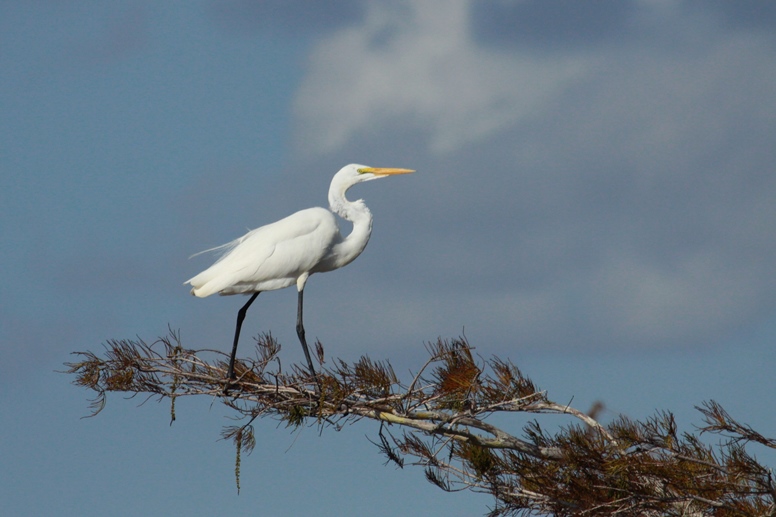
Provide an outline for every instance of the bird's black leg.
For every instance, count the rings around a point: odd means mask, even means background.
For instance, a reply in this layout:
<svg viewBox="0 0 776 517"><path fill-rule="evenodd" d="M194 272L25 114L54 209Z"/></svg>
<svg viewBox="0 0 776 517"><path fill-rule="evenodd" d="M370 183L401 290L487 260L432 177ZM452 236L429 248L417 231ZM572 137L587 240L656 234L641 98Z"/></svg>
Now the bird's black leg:
<svg viewBox="0 0 776 517"><path fill-rule="evenodd" d="M234 338L233 347L228 368L227 378L232 381L235 377L234 366L237 348L242 324L248 309L259 294L259 292L255 292L250 298L246 304L238 311L236 327Z"/></svg>
<svg viewBox="0 0 776 517"><path fill-rule="evenodd" d="M305 337L305 330L303 324L303 289L298 292L298 308L296 329L298 337L302 346L309 368L311 374L315 379L316 375L313 365Z"/></svg>

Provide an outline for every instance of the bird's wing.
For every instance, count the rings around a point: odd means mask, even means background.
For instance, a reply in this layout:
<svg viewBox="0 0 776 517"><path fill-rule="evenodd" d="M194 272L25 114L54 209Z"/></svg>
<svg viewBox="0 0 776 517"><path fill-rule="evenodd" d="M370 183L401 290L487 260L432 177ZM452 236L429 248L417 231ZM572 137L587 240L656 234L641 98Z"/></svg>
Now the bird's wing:
<svg viewBox="0 0 776 517"><path fill-rule="evenodd" d="M200 297L208 296L215 293L232 294L278 289L292 285L300 275L311 270L324 257L339 235L335 218L332 213L322 208L303 210L274 223L260 227L233 241L216 249L225 249L223 256L209 268L188 281L193 286L192 293Z"/></svg>

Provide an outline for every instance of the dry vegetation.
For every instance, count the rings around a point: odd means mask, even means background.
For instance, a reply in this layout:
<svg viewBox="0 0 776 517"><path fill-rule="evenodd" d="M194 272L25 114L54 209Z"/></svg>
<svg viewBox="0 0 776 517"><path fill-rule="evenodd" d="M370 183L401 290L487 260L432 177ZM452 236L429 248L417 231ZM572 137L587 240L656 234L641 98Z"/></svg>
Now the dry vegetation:
<svg viewBox="0 0 776 517"><path fill-rule="evenodd" d="M115 340L107 343L103 353L78 352L78 361L66 364L76 383L97 393L91 404L94 415L104 407L108 391L170 398L173 421L177 397L205 395L218 398L242 418L242 425L227 427L222 433L237 445L236 471L238 486L241 452L248 453L256 446L253 431L258 417L275 417L294 427L309 424L336 430L346 423L362 420L375 421L376 445L389 461L399 466L417 465L425 469L427 479L445 491L470 490L492 494L495 502L489 515L686 515L747 516L774 515L776 488L770 470L759 463L747 450L753 443L776 449L776 442L735 421L722 407L711 401L698 408L704 423L695 433L680 433L672 415L665 411L642 423L622 417L604 425L591 415L554 402L513 364L498 358L478 359L464 338L428 344L430 358L410 379L400 381L389 363L372 361L365 356L353 364L334 359L314 380L298 365L284 372L276 359L280 347L269 334L259 338L255 358L236 361L237 379L226 385L226 358L220 351L183 349L176 333L150 344L139 341ZM520 429L502 429L486 421L495 413L529 413L538 416ZM547 413L570 415L574 423L549 433L537 420ZM319 362L323 363L323 350L319 342L316 347Z"/></svg>

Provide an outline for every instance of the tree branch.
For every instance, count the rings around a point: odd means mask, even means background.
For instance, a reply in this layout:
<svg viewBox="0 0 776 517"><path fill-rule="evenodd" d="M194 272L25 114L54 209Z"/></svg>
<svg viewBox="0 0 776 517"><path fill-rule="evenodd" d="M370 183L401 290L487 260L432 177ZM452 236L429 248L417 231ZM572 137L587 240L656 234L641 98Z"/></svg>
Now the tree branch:
<svg viewBox="0 0 776 517"><path fill-rule="evenodd" d="M672 415L665 412L640 423L622 417L604 426L592 415L553 401L512 363L496 358L477 364L466 339L428 343L429 359L406 385L400 381L388 362L375 362L365 356L352 364L337 359L313 380L304 368L295 365L283 372L277 357L280 347L269 334L259 337L254 358L235 361L236 380L226 382L227 355L215 350L190 350L183 348L175 332L149 345L141 340L110 340L102 353L77 352L78 361L67 363L67 373L75 376L74 383L96 393L90 405L93 416L104 408L109 392L119 392L171 399L171 421L175 421L175 400L180 397L205 395L215 397L247 422L224 429L223 436L234 441L237 451L235 470L239 485L241 452L250 453L254 446L253 425L257 418L275 417L294 427L309 424L338 429L347 421L370 420L380 423L378 449L400 467L408 456L425 469L427 479L446 491L467 489L492 494L497 504L490 515L526 514L565 515L773 515L776 491L770 470L760 464L744 449L750 442L773 448L776 442L739 423L713 401L700 408L707 425L699 431L723 436L726 441L713 447L702 442L699 435L679 434ZM519 433L505 430L485 420L494 413L515 413L569 415L574 421L550 435L534 420ZM391 428L402 430L400 437L389 433ZM317 343L318 357L323 358L323 347Z"/></svg>

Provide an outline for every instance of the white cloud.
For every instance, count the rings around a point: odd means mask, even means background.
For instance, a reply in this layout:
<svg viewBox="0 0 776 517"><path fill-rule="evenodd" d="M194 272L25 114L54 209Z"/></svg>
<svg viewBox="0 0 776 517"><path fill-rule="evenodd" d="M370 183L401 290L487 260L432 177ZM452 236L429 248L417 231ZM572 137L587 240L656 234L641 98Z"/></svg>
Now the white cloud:
<svg viewBox="0 0 776 517"><path fill-rule="evenodd" d="M469 26L469 0L425 0L421 2L384 3L372 1L364 24L339 31L319 43L310 57L310 68L298 95L295 107L302 131L300 137L305 149L327 152L340 148L355 135L372 131L397 118L413 121L419 127L430 129L431 149L437 151L449 151L461 144L479 140L538 111L549 100L586 67L578 58L535 56L513 52L503 53L481 48L474 44Z"/></svg>

